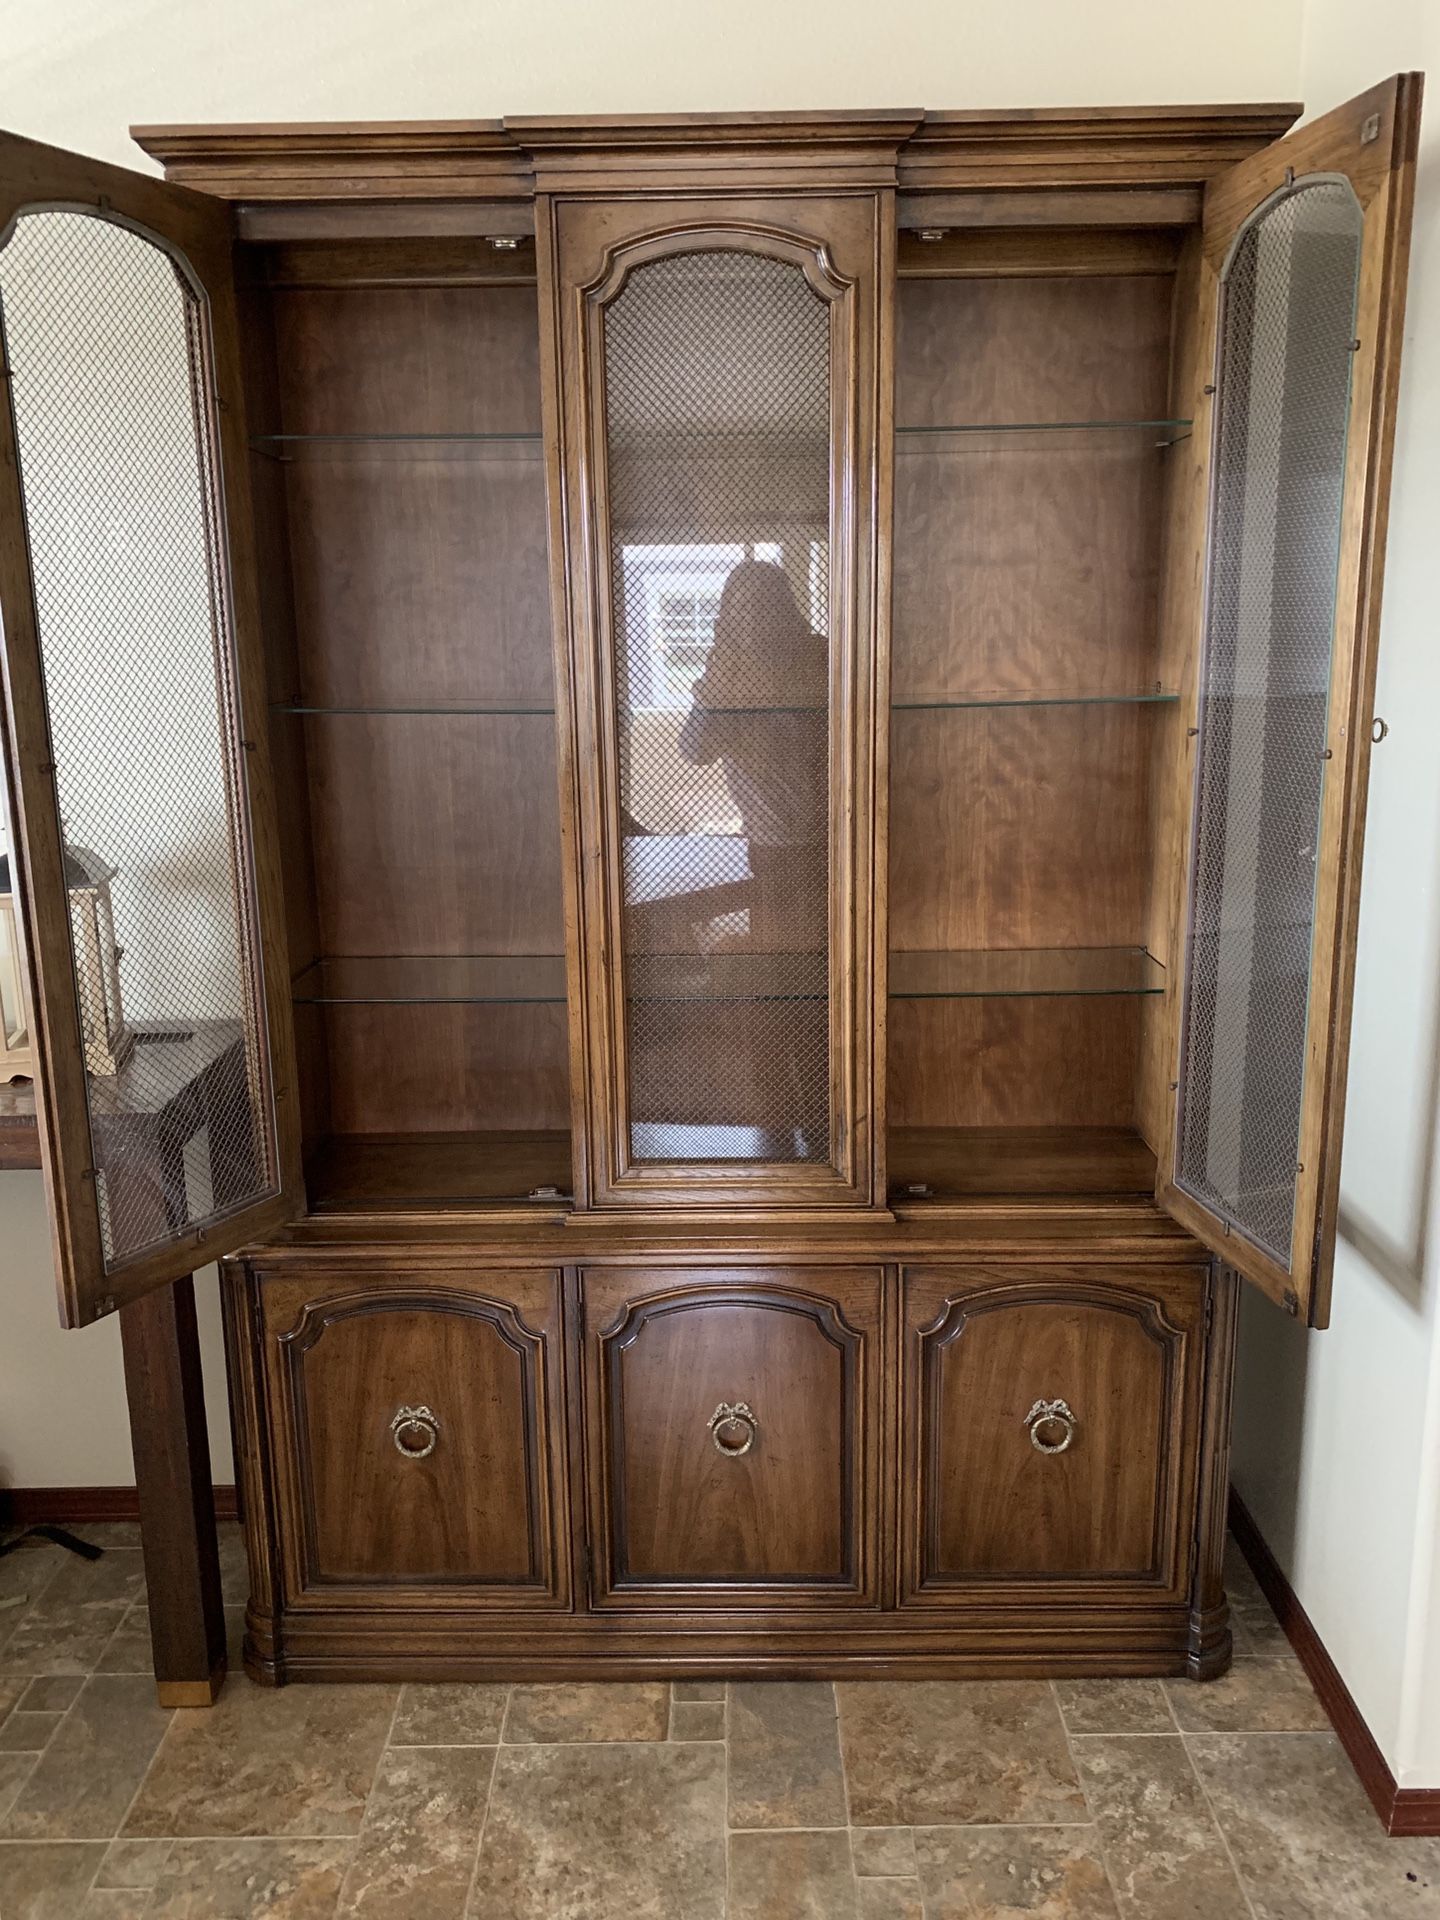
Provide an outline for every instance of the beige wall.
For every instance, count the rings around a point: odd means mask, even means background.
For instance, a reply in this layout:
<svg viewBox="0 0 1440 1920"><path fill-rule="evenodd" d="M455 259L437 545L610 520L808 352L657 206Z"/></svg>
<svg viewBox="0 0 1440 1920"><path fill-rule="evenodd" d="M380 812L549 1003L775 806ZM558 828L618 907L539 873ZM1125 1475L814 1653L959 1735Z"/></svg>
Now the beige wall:
<svg viewBox="0 0 1440 1920"><path fill-rule="evenodd" d="M109 157L128 158L124 127L155 120L488 117L504 113L875 106L1033 105L1295 98L1303 0L1215 0L1203 6L1165 4L1165 0L1022 0L1011 6L948 0L697 0L663 9L638 0L252 0L243 6L181 0L10 0L0 69L0 125Z"/></svg>
<svg viewBox="0 0 1440 1920"><path fill-rule="evenodd" d="M38 1173L0 1171L0 1486L133 1485L134 1477L122 1371L118 1322L113 1317L81 1332L64 1332L58 1320L42 1179ZM206 1395L214 1475L222 1482L234 1482L217 1285L213 1267L197 1278L197 1301L206 1360Z"/></svg>
<svg viewBox="0 0 1440 1920"><path fill-rule="evenodd" d="M1280 1558L1402 1785L1440 1785L1440 1251L1436 1241L1436 1131L1440 1081L1440 762L1440 653L1435 640L1435 538L1440 512L1440 105L1433 92L1421 146L1376 708L1393 730L1373 757L1333 1319L1326 1333L1309 1334L1252 1294L1243 1310L1233 1478ZM1307 0L1300 93L1319 112L1353 94L1359 81L1409 67L1426 68L1440 86L1440 10L1425 0L1380 0L1360 10L1349 0Z"/></svg>
<svg viewBox="0 0 1440 1920"><path fill-rule="evenodd" d="M881 105L981 106L1302 98L1320 110L1395 68L1440 58L1429 0L1226 0L1182 8L1145 0L1023 0L1011 7L836 0L784 6L744 0L660 12L635 0L446 0L256 1L245 7L139 0L34 2L7 10L0 80L0 125L134 164L124 127L149 120L491 116L504 112ZM1345 1221L1332 1332L1309 1337L1256 1300L1246 1302L1237 1424L1236 1476L1405 1784L1440 1784L1440 1347L1433 1206L1440 940L1434 878L1440 859L1440 807L1433 742L1440 737L1440 662L1427 605L1435 526L1440 523L1440 268L1435 241L1437 148L1427 140L1392 536L1379 704L1395 729L1375 763L1345 1181ZM114 1324L62 1336L55 1324L38 1175L0 1175L0 1476L25 1485L127 1481L129 1462ZM216 1432L222 1369L207 1281L206 1351Z"/></svg>

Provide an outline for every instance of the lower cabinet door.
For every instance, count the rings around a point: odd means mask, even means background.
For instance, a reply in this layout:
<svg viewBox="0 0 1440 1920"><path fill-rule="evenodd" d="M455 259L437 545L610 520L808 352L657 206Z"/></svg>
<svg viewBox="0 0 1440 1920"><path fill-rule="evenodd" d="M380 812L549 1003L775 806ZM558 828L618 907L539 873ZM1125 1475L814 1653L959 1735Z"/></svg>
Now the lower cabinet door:
<svg viewBox="0 0 1440 1920"><path fill-rule="evenodd" d="M288 1273L262 1281L286 1586L295 1592L453 1585L465 1588L468 1603L491 1594L499 1605L564 1604L570 1593L562 1497L564 1440L560 1382L562 1291L558 1272L521 1270L423 1279L379 1274L304 1279Z"/></svg>
<svg viewBox="0 0 1440 1920"><path fill-rule="evenodd" d="M595 1605L712 1608L877 1604L880 1285L878 1270L793 1268L735 1269L590 1269L582 1278L593 1600Z"/></svg>
<svg viewBox="0 0 1440 1920"><path fill-rule="evenodd" d="M1134 1597L1181 1598L1187 1591L1203 1359L1204 1268L1169 1271L913 1268L902 1273L904 1339L902 1521L902 1592L909 1603L951 1604L1008 1583L1043 1587L1054 1598L1062 1585L1123 1587Z"/></svg>

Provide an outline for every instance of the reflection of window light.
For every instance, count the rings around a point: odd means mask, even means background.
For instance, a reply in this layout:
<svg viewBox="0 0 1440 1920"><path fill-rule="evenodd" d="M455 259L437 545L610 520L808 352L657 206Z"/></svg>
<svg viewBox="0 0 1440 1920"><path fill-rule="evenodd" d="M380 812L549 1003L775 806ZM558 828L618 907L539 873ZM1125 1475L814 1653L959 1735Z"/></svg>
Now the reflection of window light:
<svg viewBox="0 0 1440 1920"><path fill-rule="evenodd" d="M714 627L720 601L719 590L688 588L662 590L657 596L656 612L651 631L656 660L651 686L659 685L664 705L688 705L692 689L703 670L714 636Z"/></svg>
<svg viewBox="0 0 1440 1920"><path fill-rule="evenodd" d="M734 1124L678 1123L634 1121L631 1127L632 1152L637 1160L758 1160L776 1156L772 1136L760 1127Z"/></svg>
<svg viewBox="0 0 1440 1920"><path fill-rule="evenodd" d="M650 708L686 709L690 704L694 685L702 673L714 638L714 627L725 582L733 568L747 558L781 564L783 548L780 542L710 544L632 544L622 548L621 579L624 607L628 702L631 711Z"/></svg>
<svg viewBox="0 0 1440 1920"><path fill-rule="evenodd" d="M808 574L809 612L812 628L822 633L827 632L829 626L828 587L828 544L813 539L809 544L809 563Z"/></svg>
<svg viewBox="0 0 1440 1920"><path fill-rule="evenodd" d="M703 671L714 636L714 623L726 577L746 555L743 545L729 544L636 544L623 547L621 575L624 604L628 704L632 710L655 708L684 709L689 707L693 685Z"/></svg>

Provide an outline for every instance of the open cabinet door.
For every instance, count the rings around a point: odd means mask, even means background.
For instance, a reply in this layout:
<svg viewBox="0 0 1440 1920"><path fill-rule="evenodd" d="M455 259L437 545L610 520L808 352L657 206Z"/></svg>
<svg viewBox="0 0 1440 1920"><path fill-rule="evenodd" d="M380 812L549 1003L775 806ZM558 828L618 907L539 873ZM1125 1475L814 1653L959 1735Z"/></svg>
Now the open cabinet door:
<svg viewBox="0 0 1440 1920"><path fill-rule="evenodd" d="M1178 1064L1156 1194L1177 1218L1292 1313L1326 1324L1333 1258L1388 488L1421 91L1419 75L1401 75L1283 139L1211 182L1204 199L1201 298L1209 346L1195 430L1209 441L1209 507L1198 675L1187 771L1190 830L1181 929L1183 964L1172 1039Z"/></svg>
<svg viewBox="0 0 1440 1920"><path fill-rule="evenodd" d="M11 858L34 1022L37 1100L64 1321L79 1325L201 1265L285 1217L298 1192L293 1053L267 757L228 206L208 197L7 135L0 138L0 566L6 766L13 803Z"/></svg>

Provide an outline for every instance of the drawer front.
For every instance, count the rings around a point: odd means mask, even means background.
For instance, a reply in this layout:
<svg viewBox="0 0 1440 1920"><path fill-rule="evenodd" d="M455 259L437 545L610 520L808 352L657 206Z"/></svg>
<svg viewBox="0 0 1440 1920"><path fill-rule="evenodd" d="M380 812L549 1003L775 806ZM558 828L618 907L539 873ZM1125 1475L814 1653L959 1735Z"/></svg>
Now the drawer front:
<svg viewBox="0 0 1440 1920"><path fill-rule="evenodd" d="M286 1586L293 1596L322 1590L330 1604L338 1591L459 1586L468 1598L506 1605L560 1604L569 1598L562 1500L564 1441L560 1403L561 1287L558 1273L518 1271L422 1280L382 1275L327 1277L324 1292L290 1275L263 1284Z"/></svg>
<svg viewBox="0 0 1440 1920"><path fill-rule="evenodd" d="M1099 1584L1171 1601L1187 1592L1201 1390L1205 1269L1136 1273L1086 1269L919 1269L903 1274L904 1357L903 1591L906 1602L951 1604L967 1596L992 1598L1003 1583L1042 1586L1051 1599L1068 1581L1089 1594Z"/></svg>
<svg viewBox="0 0 1440 1920"><path fill-rule="evenodd" d="M589 1445L593 1600L596 1605L729 1608L876 1604L880 1274L867 1269L589 1270L583 1276L586 1414Z"/></svg>

